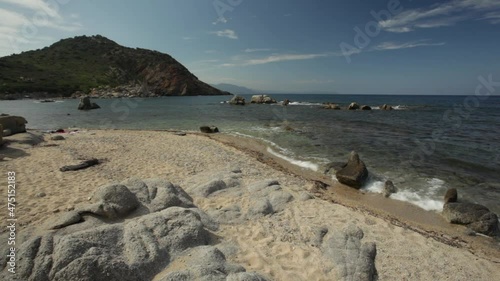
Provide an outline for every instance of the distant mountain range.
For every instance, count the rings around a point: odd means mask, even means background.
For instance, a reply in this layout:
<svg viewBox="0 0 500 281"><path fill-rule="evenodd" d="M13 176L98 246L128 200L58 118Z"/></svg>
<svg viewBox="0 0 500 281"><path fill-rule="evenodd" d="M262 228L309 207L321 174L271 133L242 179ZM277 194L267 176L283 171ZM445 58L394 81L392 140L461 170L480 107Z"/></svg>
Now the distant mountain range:
<svg viewBox="0 0 500 281"><path fill-rule="evenodd" d="M231 93L220 90L201 81L185 67L169 55L155 51L145 49L124 47L100 35L94 36L82 36L61 40L48 47L0 58L0 98L18 97L28 94L32 97L69 97L78 91L84 94L88 93L95 88L101 88L112 90L116 87L139 85L148 90L136 93L141 96L162 96L173 95L177 96L208 95L226 95Z"/></svg>
<svg viewBox="0 0 500 281"><path fill-rule="evenodd" d="M231 84L223 83L219 83L221 84L212 84L212 86L224 91L230 92L234 94L255 94L259 93L258 91L248 88Z"/></svg>

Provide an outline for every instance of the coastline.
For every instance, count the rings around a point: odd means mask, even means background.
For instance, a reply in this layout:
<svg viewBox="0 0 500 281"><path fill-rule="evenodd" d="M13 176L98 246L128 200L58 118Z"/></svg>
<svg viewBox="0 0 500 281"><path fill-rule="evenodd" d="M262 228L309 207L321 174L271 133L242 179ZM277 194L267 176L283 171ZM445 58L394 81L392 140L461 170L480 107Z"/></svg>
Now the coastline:
<svg viewBox="0 0 500 281"><path fill-rule="evenodd" d="M400 268L426 257L430 260L412 269L408 269L408 278L419 271L430 270L428 277L425 273L417 279L430 280L436 260L451 254L459 260L456 266L478 266L475 262L467 263L473 256L481 265L476 273L481 274L480 269L484 269L483 278L500 274L499 268L494 269L500 262L499 244L494 239L480 236L471 237L464 234L465 227L448 224L438 213L426 211L408 203L385 198L377 194L365 193L340 185L322 174L298 167L269 153L265 144L256 140L224 134L206 135L188 131L186 136L178 136L169 131L113 130L83 130L73 135L65 134L66 140L59 142L50 140L50 135L44 135L45 142L32 146L17 135L10 138L21 138L13 147L11 159L2 162L2 168L18 170L20 191L20 233L28 237L37 233L30 228L42 224L47 217L83 205L96 187L113 182L119 182L131 177L147 178L163 177L185 189L201 178L238 166L243 172L242 184L247 185L259 180L276 179L296 197L302 192L309 192L316 198L305 202L294 200L290 211L248 223L255 229L260 224L295 218L298 229L315 227L322 223L343 226L354 222L362 227L368 239L374 239L378 246L379 252L376 261L380 277L395 279L402 272ZM239 241L242 253L233 258L254 270L262 271L278 280L287 276L286 270L273 268L293 256L293 251L272 262L265 257L256 257L250 250L252 246L257 248L267 246L258 241ZM66 174L60 173L58 167L93 157L102 159L103 163L96 167ZM232 237L243 231L248 239L258 235L242 226L224 226L216 235ZM205 199L195 198L196 205L203 209L217 208L233 198L225 198L222 202L212 198ZM395 253L408 251L404 248L411 243L416 243L423 249L414 249L415 255L411 258L411 250L397 268L390 268L390 264L399 262ZM307 247L290 238L294 246L285 246L311 251ZM449 269L438 269L443 276L449 275L455 265L448 264ZM304 258L304 262L315 264L318 253L313 252L314 259ZM319 182L329 185L325 190L317 186ZM285 247L282 242L273 242L275 247ZM268 230L262 228L259 235L268 235ZM321 276L319 268L314 274ZM38 198L41 192L46 194ZM392 243L395 249L389 249Z"/></svg>

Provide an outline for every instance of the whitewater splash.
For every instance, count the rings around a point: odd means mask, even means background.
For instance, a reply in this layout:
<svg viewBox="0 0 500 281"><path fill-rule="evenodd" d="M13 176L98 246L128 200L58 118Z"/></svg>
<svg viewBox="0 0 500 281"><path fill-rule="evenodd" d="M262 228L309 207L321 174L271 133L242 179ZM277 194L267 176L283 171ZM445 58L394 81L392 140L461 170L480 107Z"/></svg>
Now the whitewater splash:
<svg viewBox="0 0 500 281"><path fill-rule="evenodd" d="M267 152L271 153L271 154L284 160L292 164L300 167L309 169L316 172L319 170L319 166L318 165L308 161L297 160L278 153L274 151L269 147L267 148Z"/></svg>
<svg viewBox="0 0 500 281"><path fill-rule="evenodd" d="M428 185L425 189L425 192L421 193L414 191L410 190L400 189L395 193L390 195L391 199L408 202L417 206L425 210L432 211L442 211L444 201L436 199L438 196L438 191L444 186L445 182L442 180L435 178L426 180ZM367 183L362 189L368 192L382 193L385 185L384 181L379 181L369 178Z"/></svg>

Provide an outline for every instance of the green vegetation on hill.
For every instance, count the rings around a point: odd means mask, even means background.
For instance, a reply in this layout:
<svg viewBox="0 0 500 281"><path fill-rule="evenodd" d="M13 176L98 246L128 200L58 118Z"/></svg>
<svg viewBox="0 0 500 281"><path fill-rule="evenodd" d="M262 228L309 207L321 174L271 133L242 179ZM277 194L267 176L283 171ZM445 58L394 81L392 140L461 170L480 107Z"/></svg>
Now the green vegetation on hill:
<svg viewBox="0 0 500 281"><path fill-rule="evenodd" d="M169 55L154 51L124 47L104 37L97 35L92 37L82 36L61 40L49 47L0 58L0 98L10 94L18 94L25 93L35 97L45 92L50 96L57 96L68 97L78 90L87 93L92 89L101 86L109 86L113 87L136 83L145 83L157 95L217 95L228 94L200 81L183 66Z"/></svg>

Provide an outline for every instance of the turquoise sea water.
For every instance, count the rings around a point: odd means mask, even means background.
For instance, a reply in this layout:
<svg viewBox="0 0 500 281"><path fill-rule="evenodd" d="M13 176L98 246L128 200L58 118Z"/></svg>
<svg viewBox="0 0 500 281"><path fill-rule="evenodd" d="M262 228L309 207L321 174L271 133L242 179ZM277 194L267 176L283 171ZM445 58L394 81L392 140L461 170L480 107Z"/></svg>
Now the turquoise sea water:
<svg viewBox="0 0 500 281"><path fill-rule="evenodd" d="M391 179L400 190L392 198L411 202L429 210L440 210L442 206L442 197L447 188L454 187L459 190L459 196L485 205L500 215L500 97L489 96L481 100L473 96L379 96L307 95L272 95L278 100L289 99L293 102L287 107L276 105L261 105L233 106L223 103L231 97L226 96L208 97L169 97L142 99L95 100L102 108L90 111L77 111L78 100L65 100L52 103L40 103L34 100L0 101L0 113L24 116L28 121L28 128L49 130L72 127L86 128L159 129L197 130L202 125L217 125L222 132L258 138L267 142L271 152L305 168L321 170L322 165L331 161L345 161L350 150L356 150L366 164L371 174L371 179L365 188L370 191L379 192L385 179ZM322 102L334 102L346 107L352 101L372 106L375 110L369 111L326 110L321 108ZM394 105L397 110L389 111L376 110L382 104Z"/></svg>

